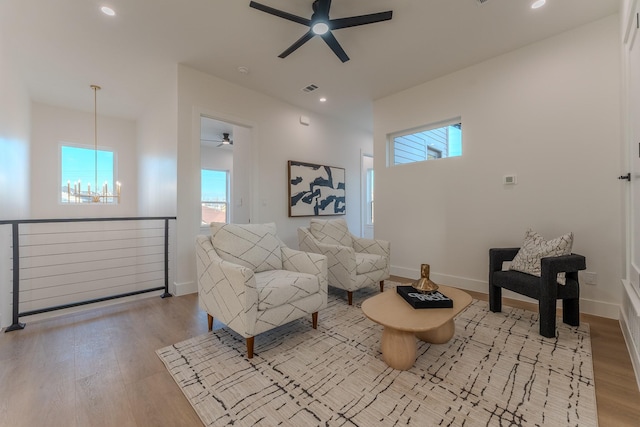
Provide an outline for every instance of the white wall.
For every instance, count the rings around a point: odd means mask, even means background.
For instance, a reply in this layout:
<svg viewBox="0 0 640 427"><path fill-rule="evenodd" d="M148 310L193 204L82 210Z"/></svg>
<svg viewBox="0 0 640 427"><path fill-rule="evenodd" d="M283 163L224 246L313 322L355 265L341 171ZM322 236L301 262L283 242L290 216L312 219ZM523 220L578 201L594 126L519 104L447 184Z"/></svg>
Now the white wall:
<svg viewBox="0 0 640 427"><path fill-rule="evenodd" d="M143 116L139 118L137 123L138 199L138 216L176 216L177 186L176 182L177 166L177 72L157 96L149 105Z"/></svg>
<svg viewBox="0 0 640 427"><path fill-rule="evenodd" d="M489 247L520 246L526 229L530 226L548 239L570 231L575 233L574 252L587 256L587 270L598 273L598 286L581 285L582 311L617 318L622 270L621 210L622 185L616 178L620 173L620 82L619 27L617 15L607 18L374 102L374 136L376 183L376 237L388 239L392 242L392 272L410 277L419 277L419 263L429 263L435 281L487 292ZM386 167L387 134L461 115L463 126L463 156L396 167ZM517 174L518 185L505 187L501 181L506 174Z"/></svg>
<svg viewBox="0 0 640 427"><path fill-rule="evenodd" d="M226 149L202 146L201 149L201 166L203 169L220 170L226 170L231 173L233 169L233 153L232 149Z"/></svg>
<svg viewBox="0 0 640 427"><path fill-rule="evenodd" d="M233 150L233 163L231 181L232 204L230 214L230 222L235 223L250 223L252 215L252 205L251 201L252 189L253 171L248 170L247 166L253 163L254 156L253 147L253 137L251 128L233 125L233 137L234 141Z"/></svg>
<svg viewBox="0 0 640 427"><path fill-rule="evenodd" d="M30 103L28 93L21 80L19 72L13 65L10 54L3 44L5 35L0 28L0 190L0 220L24 219L29 217L29 201L30 169L29 165L30 145ZM10 293L12 285L10 270L11 242L11 225L0 225L0 327L11 325L11 306Z"/></svg>
<svg viewBox="0 0 640 427"><path fill-rule="evenodd" d="M122 184L122 195L120 204L106 204L86 205L64 204L59 201L60 187L60 143L84 144L90 147L94 147L94 113L80 111L32 102L31 141L32 150L31 163L31 217L36 218L114 217L123 216L135 216L137 212L137 178L136 125L135 121L98 115L98 146L115 150L117 154L117 178ZM87 96L91 98L92 92L87 87Z"/></svg>
<svg viewBox="0 0 640 427"><path fill-rule="evenodd" d="M347 212L346 219L351 229L357 232L360 228L359 186L360 150L371 151L372 138L369 132L352 128L345 124L298 108L275 99L184 66L179 66L178 75L178 285L193 286L195 279L195 258L194 239L199 230L199 169L200 161L199 116L202 112L213 118L251 128L253 155L253 165L245 165L245 173L251 176L251 222L276 222L279 236L291 247L298 248L296 230L298 226L308 225L310 218L288 218L287 199L287 160L296 160L345 167L347 175ZM307 115L311 121L310 126L304 126L299 123L300 115ZM234 168L235 176L239 173L238 168Z"/></svg>

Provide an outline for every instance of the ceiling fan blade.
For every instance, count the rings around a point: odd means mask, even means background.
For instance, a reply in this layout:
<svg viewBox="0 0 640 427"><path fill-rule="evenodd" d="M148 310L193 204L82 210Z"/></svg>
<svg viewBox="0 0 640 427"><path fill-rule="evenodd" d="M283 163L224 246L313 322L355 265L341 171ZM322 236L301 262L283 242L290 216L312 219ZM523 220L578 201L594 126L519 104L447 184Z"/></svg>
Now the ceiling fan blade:
<svg viewBox="0 0 640 427"><path fill-rule="evenodd" d="M296 50L308 41L315 35L312 30L310 30L306 33L302 36L302 37L292 44L292 45L279 55L280 58L285 58Z"/></svg>
<svg viewBox="0 0 640 427"><path fill-rule="evenodd" d="M385 12L381 12L372 14L349 17L345 18L331 19L330 22L330 27L332 30L351 27L369 24L393 19L392 18L392 11Z"/></svg>
<svg viewBox="0 0 640 427"><path fill-rule="evenodd" d="M309 26L311 21L308 19L291 14L256 2L252 0L249 5L251 7L284 19L285 19L304 25Z"/></svg>
<svg viewBox="0 0 640 427"><path fill-rule="evenodd" d="M329 31L321 36L323 39L343 63L349 61L349 57L348 56L332 33Z"/></svg>

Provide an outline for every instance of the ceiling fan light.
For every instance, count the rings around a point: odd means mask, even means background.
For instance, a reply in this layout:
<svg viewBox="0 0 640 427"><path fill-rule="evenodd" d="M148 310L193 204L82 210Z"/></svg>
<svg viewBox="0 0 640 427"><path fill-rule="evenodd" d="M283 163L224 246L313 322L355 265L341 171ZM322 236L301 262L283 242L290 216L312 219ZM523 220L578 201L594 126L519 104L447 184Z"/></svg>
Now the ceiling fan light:
<svg viewBox="0 0 640 427"><path fill-rule="evenodd" d="M99 10L106 15L111 16L115 16L115 11L111 8L107 6L104 6Z"/></svg>
<svg viewBox="0 0 640 427"><path fill-rule="evenodd" d="M542 7L546 2L546 0L535 0L531 6L532 9L536 9Z"/></svg>
<svg viewBox="0 0 640 427"><path fill-rule="evenodd" d="M319 22L314 23L312 27L312 31L317 35L322 35L328 32L329 31L329 27L327 23L323 21L319 21Z"/></svg>

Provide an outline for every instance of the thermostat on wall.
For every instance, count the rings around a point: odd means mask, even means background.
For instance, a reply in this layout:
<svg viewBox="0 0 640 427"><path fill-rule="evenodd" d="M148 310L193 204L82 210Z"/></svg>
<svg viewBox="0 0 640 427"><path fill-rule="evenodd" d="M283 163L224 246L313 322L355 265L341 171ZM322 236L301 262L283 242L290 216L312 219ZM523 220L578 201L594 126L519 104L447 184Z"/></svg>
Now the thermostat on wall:
<svg viewBox="0 0 640 427"><path fill-rule="evenodd" d="M517 183L517 179L516 175L505 175L503 179L503 184L508 185L514 185Z"/></svg>

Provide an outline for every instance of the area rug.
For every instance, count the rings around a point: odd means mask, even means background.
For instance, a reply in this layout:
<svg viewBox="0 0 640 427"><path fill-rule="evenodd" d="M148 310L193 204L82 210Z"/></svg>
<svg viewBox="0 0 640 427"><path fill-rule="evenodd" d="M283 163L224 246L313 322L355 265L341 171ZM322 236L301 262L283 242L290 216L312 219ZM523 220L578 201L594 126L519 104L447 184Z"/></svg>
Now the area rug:
<svg viewBox="0 0 640 427"><path fill-rule="evenodd" d="M358 304L348 307L343 294L330 292L328 307L320 312L318 330L312 330L310 319L301 319L256 337L254 359L246 359L245 339L225 328L160 349L157 353L206 426L400 426L597 426L597 420L589 328L586 323L577 328L566 326L559 319L557 337L552 339L538 335L538 314L505 306L502 313L490 313L486 302L476 300L456 318L456 334L450 342L440 345L419 342L417 360L414 367L407 371L392 370L382 361L379 347L382 327L364 316ZM376 291L357 291L354 299L360 302Z"/></svg>

